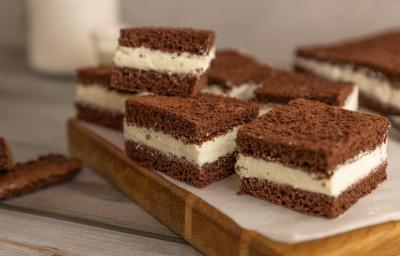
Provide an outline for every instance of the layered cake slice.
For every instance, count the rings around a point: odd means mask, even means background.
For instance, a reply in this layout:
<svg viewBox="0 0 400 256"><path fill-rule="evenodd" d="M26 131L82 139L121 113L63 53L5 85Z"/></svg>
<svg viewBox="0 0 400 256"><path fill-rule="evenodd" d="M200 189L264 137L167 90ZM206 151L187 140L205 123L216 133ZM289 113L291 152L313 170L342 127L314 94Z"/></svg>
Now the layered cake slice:
<svg viewBox="0 0 400 256"><path fill-rule="evenodd" d="M198 93L207 82L207 78L205 74L215 54L215 50L214 43L215 35L212 31L183 28L132 28L128 29L121 29L119 41L119 45L114 57L114 63L116 67L113 71L112 78L112 86L119 89L135 92L146 91L161 95L178 96L192 95Z"/></svg>
<svg viewBox="0 0 400 256"><path fill-rule="evenodd" d="M298 49L295 61L295 65L298 70L306 71L331 80L342 80L354 82L360 88L360 103L365 106L371 109L387 115L395 115L400 116L400 31L392 31L367 37L329 45L305 47Z"/></svg>
<svg viewBox="0 0 400 256"><path fill-rule="evenodd" d="M141 164L197 187L203 187L211 183L222 179L234 173L234 166L236 159L236 146L235 142L237 130L240 126L251 121L257 116L258 110L257 104L226 97L203 94L186 97L146 96L128 99L126 103L126 119L124 130L126 154L132 159Z"/></svg>
<svg viewBox="0 0 400 256"><path fill-rule="evenodd" d="M12 154L8 144L4 138L0 137L0 173L3 172L10 170L12 168L13 164Z"/></svg>
<svg viewBox="0 0 400 256"><path fill-rule="evenodd" d="M103 126L119 130L122 130L125 105L125 100L130 96L135 95L115 89L110 86L111 73L112 67L103 67L91 67L79 69L77 72L77 82L75 100L75 104L77 111L77 115L80 119Z"/></svg>
<svg viewBox="0 0 400 256"><path fill-rule="evenodd" d="M282 104L286 104L291 100L302 98L323 102L329 105L336 106L350 110L357 110L358 106L358 88L351 83L343 82L333 82L315 77L314 76L291 72L281 71L277 71L274 75L263 82L261 87L255 90L255 101L260 103L260 114L263 114L275 107Z"/></svg>
<svg viewBox="0 0 400 256"><path fill-rule="evenodd" d="M248 55L233 49L217 50L216 57L212 62L208 74L208 86L202 90L204 92L238 98L244 100L251 100L254 96L253 91L258 88L263 80L274 72L273 68L259 62L255 59Z"/></svg>
<svg viewBox="0 0 400 256"><path fill-rule="evenodd" d="M320 102L297 99L284 106L278 107L241 128L238 132L237 139L237 145L239 153L236 165L236 171L241 178L240 191L268 201L303 213L333 218L344 212L361 198L376 188L380 183L386 179L387 155L386 151L388 135L389 122L387 118L381 116L345 110L334 106L330 106Z"/></svg>

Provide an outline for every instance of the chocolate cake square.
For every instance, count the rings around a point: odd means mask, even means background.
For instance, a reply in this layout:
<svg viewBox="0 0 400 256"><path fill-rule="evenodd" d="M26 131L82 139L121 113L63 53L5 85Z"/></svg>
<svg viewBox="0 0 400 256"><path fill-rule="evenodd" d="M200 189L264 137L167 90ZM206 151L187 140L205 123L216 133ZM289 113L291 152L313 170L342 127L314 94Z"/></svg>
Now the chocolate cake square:
<svg viewBox="0 0 400 256"><path fill-rule="evenodd" d="M207 94L198 94L200 95L186 97L146 96L128 99L126 103L126 119L124 130L126 153L132 159L141 164L197 187L204 187L211 183L222 179L234 173L234 165L236 157L236 147L235 140L238 127L253 120L257 116L258 110L257 104L226 97Z"/></svg>
<svg viewBox="0 0 400 256"><path fill-rule="evenodd" d="M389 31L374 35L328 45L312 46L299 48L296 53L295 66L297 70L312 73L327 79L349 81L354 83L359 86L360 92L360 103L364 106L386 115L395 115L400 116L400 31Z"/></svg>
<svg viewBox="0 0 400 256"><path fill-rule="evenodd" d="M255 90L255 101L260 103L260 114L264 114L279 105L286 104L290 101L296 99L301 98L323 102L329 105L336 106L346 109L355 111L358 107L358 87L348 82L333 82L310 75L285 71L276 71L273 76L270 77L263 81L262 86Z"/></svg>
<svg viewBox="0 0 400 256"><path fill-rule="evenodd" d="M386 179L387 155L386 151L389 123L388 118L376 115L345 110L341 108L303 99L297 99L286 105L278 107L239 129L237 137L238 157L236 165L236 171L241 179L240 191L268 201L303 213L333 218L344 212L361 198L376 188L378 184Z"/></svg>
<svg viewBox="0 0 400 256"><path fill-rule="evenodd" d="M134 94L112 88L110 83L112 67L100 66L98 67L90 67L82 68L77 71L77 82L75 98L75 105L77 112L77 117L82 120L106 127L122 131L124 111L125 107L125 101L129 96L142 95L140 94Z"/></svg>
<svg viewBox="0 0 400 256"><path fill-rule="evenodd" d="M251 56L236 50L230 49L218 50L215 58L212 62L208 74L208 86L203 89L204 92L238 98L244 100L251 100L254 96L253 91L258 88L263 80L274 72L273 68L265 64L261 63Z"/></svg>
<svg viewBox="0 0 400 256"><path fill-rule="evenodd" d="M11 151L7 142L3 137L0 137L0 173L3 172L8 171L12 168L13 164L13 160Z"/></svg>
<svg viewBox="0 0 400 256"><path fill-rule="evenodd" d="M112 74L112 86L118 89L126 90L132 92L140 92L145 91L160 95L177 96L184 96L197 94L207 82L207 77L205 74L215 54L215 35L213 31L203 30L198 30L187 28L157 28L145 27L143 28L127 28L120 31L119 45L114 57L115 68Z"/></svg>

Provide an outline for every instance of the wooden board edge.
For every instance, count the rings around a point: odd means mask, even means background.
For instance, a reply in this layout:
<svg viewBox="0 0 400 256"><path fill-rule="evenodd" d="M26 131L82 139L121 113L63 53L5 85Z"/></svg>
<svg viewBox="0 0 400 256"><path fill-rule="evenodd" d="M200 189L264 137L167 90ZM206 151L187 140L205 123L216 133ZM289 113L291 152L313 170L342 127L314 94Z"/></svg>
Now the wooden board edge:
<svg viewBox="0 0 400 256"><path fill-rule="evenodd" d="M96 172L107 180L123 193L201 252L207 255L332 255L365 255L372 252L376 255L398 255L400 251L400 222L390 222L360 229L330 237L296 244L287 244L274 241L267 238L256 232L243 229L231 219L195 195L175 185L156 173L140 166L126 157L119 149L85 127L79 120L71 119L67 123L69 148L72 155L81 159Z"/></svg>

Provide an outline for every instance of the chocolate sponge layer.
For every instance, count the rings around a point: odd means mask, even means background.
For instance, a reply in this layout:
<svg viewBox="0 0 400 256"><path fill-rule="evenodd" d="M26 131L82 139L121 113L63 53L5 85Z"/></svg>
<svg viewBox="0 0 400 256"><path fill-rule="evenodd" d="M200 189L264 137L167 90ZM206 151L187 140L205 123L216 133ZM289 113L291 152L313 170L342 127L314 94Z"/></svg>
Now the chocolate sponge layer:
<svg viewBox="0 0 400 256"><path fill-rule="evenodd" d="M77 70L77 82L78 82L83 85L87 85L94 84L102 85L108 88L110 87L112 68L113 67L103 66L98 66L96 67L89 67L81 68Z"/></svg>
<svg viewBox="0 0 400 256"><path fill-rule="evenodd" d="M125 141L125 149L128 156L135 161L142 165L164 173L176 179L187 183L193 186L201 188L206 186L213 182L218 181L234 173L234 167L236 160L236 153L228 154L219 158L215 161L201 166L196 165L184 159L181 159L172 155L167 155L149 147L130 141Z"/></svg>
<svg viewBox="0 0 400 256"><path fill-rule="evenodd" d="M141 27L143 28L125 28L120 30L119 45L129 47L144 47L159 50L164 52L177 53L187 52L192 54L201 55L208 54L215 44L215 32L208 30L201 30L186 28Z"/></svg>
<svg viewBox="0 0 400 256"><path fill-rule="evenodd" d="M75 103L75 107L77 111L77 117L82 120L95 124L116 130L121 131L123 127L123 123L124 113L120 112L105 110L84 104L80 103Z"/></svg>
<svg viewBox="0 0 400 256"><path fill-rule="evenodd" d="M153 93L158 95L177 96L185 96L197 94L207 83L207 74L202 74L201 76L197 76L189 74L165 73L128 68L113 68L111 79L111 86L116 89L123 91L132 92L134 93L145 92Z"/></svg>
<svg viewBox="0 0 400 256"><path fill-rule="evenodd" d="M256 101L262 103L270 103L285 104L294 99L302 98L319 101L330 105L342 107L345 103L346 100L353 90L353 86L351 83L341 82L333 82L315 77L315 76L292 72L282 71L276 71L274 75L266 79L263 83L261 87L255 90Z"/></svg>
<svg viewBox="0 0 400 256"><path fill-rule="evenodd" d="M46 187L64 182L74 177L80 170L82 165L80 161L76 159L70 159L61 155L51 154L49 155L41 156L36 160L17 164L8 172L2 175L0 181L0 200L6 199L24 194L38 190Z"/></svg>

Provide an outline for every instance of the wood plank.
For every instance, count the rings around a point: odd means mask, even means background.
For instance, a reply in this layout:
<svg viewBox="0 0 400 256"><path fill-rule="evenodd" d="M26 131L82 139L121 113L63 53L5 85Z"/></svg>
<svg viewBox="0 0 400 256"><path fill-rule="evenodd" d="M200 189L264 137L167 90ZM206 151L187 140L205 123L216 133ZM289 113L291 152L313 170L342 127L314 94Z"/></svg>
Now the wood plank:
<svg viewBox="0 0 400 256"><path fill-rule="evenodd" d="M19 66L6 72L0 70L0 120L8 120L0 123L0 134L9 139L16 161L24 161L35 158L39 155L54 152L67 154L65 123L67 118L73 114L74 79L60 79L38 76L29 72L25 67ZM5 204L27 210L35 210L37 214L43 214L92 223L100 223L129 232L133 231L149 235L158 235L162 237L183 241L178 236L135 204L128 200L105 181L92 173L89 169L86 169L74 180L69 183L47 189L8 201Z"/></svg>
<svg viewBox="0 0 400 256"><path fill-rule="evenodd" d="M309 255L368 255L372 252L376 255L400 255L400 222L391 222L364 228L322 239L295 244L287 244L273 241L255 232L241 228L229 218L193 194L175 185L156 173L144 168L127 158L122 150L111 144L84 126L77 120L70 120L69 125L69 140L71 151L82 159L97 172L108 180L124 193L173 230L191 244L207 255Z"/></svg>
<svg viewBox="0 0 400 256"><path fill-rule="evenodd" d="M400 222L390 222L369 227L359 229L322 239L291 245L286 245L282 243L277 243L266 240L262 241L261 237L256 239L255 243L259 243L257 247L261 248L260 245L261 243L272 248L281 255L290 256L305 255L322 255L333 256L338 255L343 256L384 255L386 256L399 255L400 251Z"/></svg>
<svg viewBox="0 0 400 256"><path fill-rule="evenodd" d="M182 244L154 239L107 230L100 228L47 218L30 215L2 209L0 209L0 255L55 255L59 256L76 255L152 255L199 255L199 253L189 246Z"/></svg>
<svg viewBox="0 0 400 256"><path fill-rule="evenodd" d="M26 143L31 145L44 146L62 153L66 152L65 130L64 125L67 117L72 115L73 111L72 101L73 90L73 86L64 86L57 84L52 86L61 86L58 93L53 89L49 90L49 85L44 86L36 85L30 89L20 85L28 82L16 81L4 86L0 86L0 116L1 120L7 120L0 123L0 134L6 137L10 140L21 144ZM69 101L67 102L61 101L57 103L56 97L63 97L62 92ZM42 95L37 95L41 91L49 91L55 94L51 97L47 92ZM18 152L15 153L18 158ZM18 159L22 161L27 159ZM31 91L38 91L34 93Z"/></svg>
<svg viewBox="0 0 400 256"><path fill-rule="evenodd" d="M58 214L67 217L74 217L83 220L89 220L106 224L159 234L176 238L178 236L171 231L137 205L133 203L115 189L108 183L96 175L88 168L84 168L83 172L70 182L46 189L17 198L6 201L5 204L15 206ZM18 158L31 159L42 153L52 152L41 146L38 147L25 144L12 143L14 152L18 152Z"/></svg>
<svg viewBox="0 0 400 256"><path fill-rule="evenodd" d="M85 169L76 179L64 184L21 197L10 200L4 203L7 205L16 206L28 209L32 209L47 213L57 213L60 218L74 218L78 221L94 222L98 222L114 226L149 232L175 238L177 237L175 234L153 217L146 213L144 210L117 191L105 181L87 169Z"/></svg>

